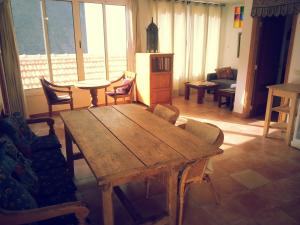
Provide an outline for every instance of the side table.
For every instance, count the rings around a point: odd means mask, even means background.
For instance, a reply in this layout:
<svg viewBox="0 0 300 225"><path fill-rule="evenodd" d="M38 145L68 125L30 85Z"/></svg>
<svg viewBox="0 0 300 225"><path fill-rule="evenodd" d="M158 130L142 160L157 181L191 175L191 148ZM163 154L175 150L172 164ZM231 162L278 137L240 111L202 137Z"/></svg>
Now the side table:
<svg viewBox="0 0 300 225"><path fill-rule="evenodd" d="M231 111L233 109L233 105L235 96L235 89L233 88L230 88L226 89L220 89L217 91L218 101L218 106L220 107L225 104L229 107ZM222 102L222 98L225 98L226 101L224 102Z"/></svg>
<svg viewBox="0 0 300 225"><path fill-rule="evenodd" d="M214 90L214 101L216 101L217 100L216 89L219 85L213 82L203 81L197 81L195 82L186 82L185 85L185 99L188 100L189 100L190 92L190 88L193 88L197 90L197 102L198 104L202 104L203 103L203 99L205 95L205 90L212 89L210 90Z"/></svg>

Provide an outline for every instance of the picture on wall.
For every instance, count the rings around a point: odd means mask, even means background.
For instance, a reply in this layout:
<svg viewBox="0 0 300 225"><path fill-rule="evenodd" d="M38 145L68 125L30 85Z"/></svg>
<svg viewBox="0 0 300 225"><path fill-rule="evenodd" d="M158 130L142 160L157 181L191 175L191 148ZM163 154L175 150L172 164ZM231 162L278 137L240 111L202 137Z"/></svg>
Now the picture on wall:
<svg viewBox="0 0 300 225"><path fill-rule="evenodd" d="M244 6L236 6L234 9L234 28L242 28L243 24L244 16Z"/></svg>

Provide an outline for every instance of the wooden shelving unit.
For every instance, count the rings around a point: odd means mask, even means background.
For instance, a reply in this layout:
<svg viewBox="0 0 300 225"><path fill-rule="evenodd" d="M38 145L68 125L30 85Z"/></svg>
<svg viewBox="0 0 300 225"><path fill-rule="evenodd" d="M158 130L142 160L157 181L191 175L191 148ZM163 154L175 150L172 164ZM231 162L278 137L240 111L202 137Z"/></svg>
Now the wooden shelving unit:
<svg viewBox="0 0 300 225"><path fill-rule="evenodd" d="M275 128L280 129L286 131L285 138L285 144L290 145L294 130L294 123L297 112L297 106L298 100L300 93L300 84L295 84L289 83L291 84L283 84L268 86L269 90L266 113L263 136L268 137L269 128ZM274 95L282 98L282 105L276 107L272 107ZM280 116L278 122L274 123L271 123L271 115L272 111L279 112Z"/></svg>
<svg viewBox="0 0 300 225"><path fill-rule="evenodd" d="M136 68L137 76L136 80L137 86L137 100L142 103L146 105L151 107L159 103L164 104L172 104L172 93L173 71L173 54L151 53L136 53Z"/></svg>

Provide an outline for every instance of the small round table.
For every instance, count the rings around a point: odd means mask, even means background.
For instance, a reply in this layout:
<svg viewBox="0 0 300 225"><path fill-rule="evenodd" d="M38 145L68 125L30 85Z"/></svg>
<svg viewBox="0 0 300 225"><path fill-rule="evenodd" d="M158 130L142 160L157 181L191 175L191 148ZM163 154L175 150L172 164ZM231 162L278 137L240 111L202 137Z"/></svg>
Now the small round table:
<svg viewBox="0 0 300 225"><path fill-rule="evenodd" d="M104 80L83 80L85 81L80 81L74 84L74 86L80 89L90 90L91 99L91 103L90 107L97 107L98 103L98 99L97 90L100 89L104 88L106 89L111 83L110 81Z"/></svg>

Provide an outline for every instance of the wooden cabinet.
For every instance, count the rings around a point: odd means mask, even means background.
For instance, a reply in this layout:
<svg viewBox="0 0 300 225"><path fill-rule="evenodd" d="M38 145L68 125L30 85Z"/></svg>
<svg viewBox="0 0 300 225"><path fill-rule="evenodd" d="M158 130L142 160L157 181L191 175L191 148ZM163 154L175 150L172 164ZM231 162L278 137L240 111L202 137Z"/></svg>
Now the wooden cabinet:
<svg viewBox="0 0 300 225"><path fill-rule="evenodd" d="M164 104L172 104L172 92L173 70L173 54L151 53L136 53L136 69L137 75L136 79L137 89L137 100L142 103L149 106L153 106L159 103Z"/></svg>

